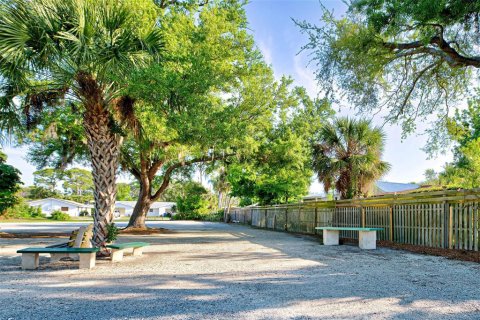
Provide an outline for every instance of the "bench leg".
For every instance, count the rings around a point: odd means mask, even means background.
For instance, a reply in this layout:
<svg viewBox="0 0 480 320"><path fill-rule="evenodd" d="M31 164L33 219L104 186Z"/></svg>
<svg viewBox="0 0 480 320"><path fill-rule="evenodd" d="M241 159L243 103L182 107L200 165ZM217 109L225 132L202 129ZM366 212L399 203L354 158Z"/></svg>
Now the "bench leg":
<svg viewBox="0 0 480 320"><path fill-rule="evenodd" d="M92 252L94 253L83 253L79 254L79 268L82 269L90 269L94 267L95 266L96 258L96 253Z"/></svg>
<svg viewBox="0 0 480 320"><path fill-rule="evenodd" d="M27 270L33 270L38 268L39 266L39 254L37 253L22 253L22 269Z"/></svg>
<svg viewBox="0 0 480 320"><path fill-rule="evenodd" d="M135 256L141 256L143 253L143 247L139 247L137 248L133 248L133 252L132 255Z"/></svg>
<svg viewBox="0 0 480 320"><path fill-rule="evenodd" d="M111 256L111 261L114 262L122 261L123 260L123 256L124 250L122 249L118 250L114 249L112 249Z"/></svg>
<svg viewBox="0 0 480 320"><path fill-rule="evenodd" d="M362 249L376 249L376 231L359 231L359 247Z"/></svg>
<svg viewBox="0 0 480 320"><path fill-rule="evenodd" d="M339 245L339 231L337 230L323 230L323 244L331 246L332 245Z"/></svg>

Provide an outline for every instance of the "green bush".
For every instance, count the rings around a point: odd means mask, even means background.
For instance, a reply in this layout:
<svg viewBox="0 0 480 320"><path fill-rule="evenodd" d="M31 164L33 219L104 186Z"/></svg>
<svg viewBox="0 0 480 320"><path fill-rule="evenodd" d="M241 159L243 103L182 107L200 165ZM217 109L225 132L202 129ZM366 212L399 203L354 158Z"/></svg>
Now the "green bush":
<svg viewBox="0 0 480 320"><path fill-rule="evenodd" d="M60 221L65 221L70 220L71 217L67 214L63 212L59 211L53 211L50 217L50 219Z"/></svg>
<svg viewBox="0 0 480 320"><path fill-rule="evenodd" d="M84 210L80 212L79 215L79 216L83 216L81 217L85 216L89 216L90 214L88 210Z"/></svg>
<svg viewBox="0 0 480 320"><path fill-rule="evenodd" d="M119 228L115 226L115 222L111 224L107 225L107 231L106 242L113 242L117 239L119 232Z"/></svg>
<svg viewBox="0 0 480 320"><path fill-rule="evenodd" d="M222 209L218 211L204 216L202 218L203 221L220 222L222 222L224 218L224 210Z"/></svg>
<svg viewBox="0 0 480 320"><path fill-rule="evenodd" d="M36 218L45 218L45 216L42 212L42 210L40 206L36 206L38 207L30 207L31 215L30 213L31 217Z"/></svg>
<svg viewBox="0 0 480 320"><path fill-rule="evenodd" d="M19 203L18 203L12 207L7 209L2 216L3 218L8 219L20 219L41 218L45 218L40 207L32 207L27 204L23 198L19 198Z"/></svg>

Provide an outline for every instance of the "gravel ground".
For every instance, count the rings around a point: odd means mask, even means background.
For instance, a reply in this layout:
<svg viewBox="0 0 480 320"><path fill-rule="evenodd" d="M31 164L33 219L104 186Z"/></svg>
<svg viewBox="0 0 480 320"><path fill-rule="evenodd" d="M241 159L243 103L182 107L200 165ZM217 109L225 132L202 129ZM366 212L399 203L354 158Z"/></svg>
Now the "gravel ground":
<svg viewBox="0 0 480 320"><path fill-rule="evenodd" d="M59 241L59 239L0 239L0 319L325 319L480 319L480 264L449 260L440 257L426 256L382 248L374 251L363 251L353 246L328 247L319 245L315 238L249 228L242 226L211 223L163 222L158 226L176 230L175 233L141 236L122 236L120 241L142 240L152 243L141 258L126 257L122 262L113 264L108 261L98 261L95 270L78 270L73 262L45 265L49 258L41 258L41 268L37 271L20 271L20 257L14 251L25 246L42 246Z"/></svg>

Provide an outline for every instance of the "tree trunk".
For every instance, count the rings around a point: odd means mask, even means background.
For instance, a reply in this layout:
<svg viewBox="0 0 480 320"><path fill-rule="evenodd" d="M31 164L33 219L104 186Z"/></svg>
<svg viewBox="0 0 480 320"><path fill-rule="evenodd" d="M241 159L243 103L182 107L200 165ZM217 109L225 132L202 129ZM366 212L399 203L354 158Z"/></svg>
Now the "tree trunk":
<svg viewBox="0 0 480 320"><path fill-rule="evenodd" d="M129 221L127 228L140 228L145 229L146 227L145 222L146 216L149 210L152 203L149 195L147 190L142 186L140 188L139 197L136 203L132 214Z"/></svg>
<svg viewBox="0 0 480 320"><path fill-rule="evenodd" d="M93 244L100 247L104 246L107 233L107 226L112 223L115 204L116 192L116 174L119 162L119 154L120 140L112 129L112 120L108 105L104 101L101 87L91 75L82 73L76 76L80 89L80 96L82 97L85 108L84 119L84 125L86 133L88 146L91 158L92 172L94 183L94 197L95 201L94 220L94 231Z"/></svg>

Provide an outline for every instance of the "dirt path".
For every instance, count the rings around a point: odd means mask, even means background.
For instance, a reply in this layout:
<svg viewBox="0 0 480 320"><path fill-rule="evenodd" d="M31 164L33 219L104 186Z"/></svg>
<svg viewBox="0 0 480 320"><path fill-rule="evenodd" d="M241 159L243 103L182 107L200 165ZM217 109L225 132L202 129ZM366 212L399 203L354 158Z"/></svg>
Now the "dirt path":
<svg viewBox="0 0 480 320"><path fill-rule="evenodd" d="M60 239L0 239L0 319L206 319L414 319L480 319L480 265L472 263L385 249L362 251L353 246L327 247L319 245L314 238L254 229L242 226L208 223L166 222L159 225L177 232L145 236L122 236L121 241L141 240L152 243L142 258L135 259L128 257L121 263L112 264L107 261L99 261L95 270L77 270L74 265L62 263L42 266L40 271L27 272L19 270L20 258L15 252L20 247L58 242Z"/></svg>

